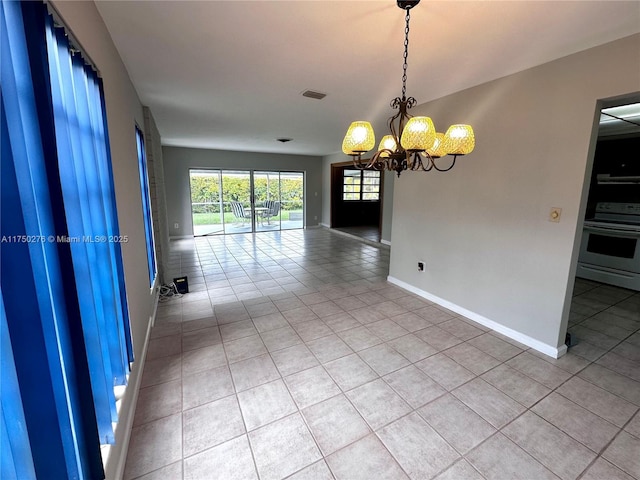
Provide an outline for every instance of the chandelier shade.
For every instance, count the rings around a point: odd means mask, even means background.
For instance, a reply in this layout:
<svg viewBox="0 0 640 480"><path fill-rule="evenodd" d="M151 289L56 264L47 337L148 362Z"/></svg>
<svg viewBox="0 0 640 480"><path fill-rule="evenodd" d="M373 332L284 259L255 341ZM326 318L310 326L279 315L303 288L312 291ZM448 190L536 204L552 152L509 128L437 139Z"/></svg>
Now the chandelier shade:
<svg viewBox="0 0 640 480"><path fill-rule="evenodd" d="M456 124L449 127L445 134L437 132L431 118L424 116L412 116L407 111L418 103L415 98L406 96L407 65L409 37L410 10L418 4L421 0L397 0L397 6L405 11L405 35L403 59L402 94L391 101L391 107L399 111L388 119L390 134L383 136L377 150L369 160L363 160L362 155L374 148L375 142L375 133L370 123L365 121L353 122L349 127L343 141L342 152L352 157L355 168L361 169L386 170L395 171L399 177L404 170L421 171L437 170L442 172L450 170L455 164L457 157L471 153L475 146L475 137L471 125ZM437 164L435 160L449 155L454 157L448 167Z"/></svg>
<svg viewBox="0 0 640 480"><path fill-rule="evenodd" d="M445 135L444 134L443 148L448 154L455 155L465 155L472 152L475 146L475 137L472 127L468 125L459 124L450 126Z"/></svg>
<svg viewBox="0 0 640 480"><path fill-rule="evenodd" d="M438 158L448 155L444 147L444 141L445 133L436 132L435 139L432 147L427 149L425 152L433 158Z"/></svg>
<svg viewBox="0 0 640 480"><path fill-rule="evenodd" d="M397 143L393 135L386 135L382 138L377 150L380 151L380 157L389 157L389 151L394 152L397 148Z"/></svg>
<svg viewBox="0 0 640 480"><path fill-rule="evenodd" d="M375 136L374 131L370 123L366 121L354 121L351 124L343 141L342 148L344 154L351 155L365 153L373 149L375 142Z"/></svg>
<svg viewBox="0 0 640 480"><path fill-rule="evenodd" d="M422 116L417 116L409 119L403 130L401 138L401 146L408 151L423 151L432 147L435 140L435 127L431 118Z"/></svg>

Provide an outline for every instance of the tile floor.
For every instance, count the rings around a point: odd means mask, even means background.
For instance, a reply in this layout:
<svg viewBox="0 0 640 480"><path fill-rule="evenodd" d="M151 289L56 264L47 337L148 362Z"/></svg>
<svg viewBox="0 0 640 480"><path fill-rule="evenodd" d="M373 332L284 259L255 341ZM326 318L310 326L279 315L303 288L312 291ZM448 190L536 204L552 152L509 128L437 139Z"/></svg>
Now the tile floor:
<svg viewBox="0 0 640 480"><path fill-rule="evenodd" d="M576 344L562 359L553 360L385 282L390 252L322 229L220 237L174 242L171 269L189 276L191 293L160 304L148 351L125 471L125 479L363 479L566 479L603 480L640 478L640 294L580 280L576 284L570 327Z"/></svg>
<svg viewBox="0 0 640 480"><path fill-rule="evenodd" d="M334 228L334 232L336 230L365 240L369 242L380 243L380 232L377 226L353 226L355 227Z"/></svg>

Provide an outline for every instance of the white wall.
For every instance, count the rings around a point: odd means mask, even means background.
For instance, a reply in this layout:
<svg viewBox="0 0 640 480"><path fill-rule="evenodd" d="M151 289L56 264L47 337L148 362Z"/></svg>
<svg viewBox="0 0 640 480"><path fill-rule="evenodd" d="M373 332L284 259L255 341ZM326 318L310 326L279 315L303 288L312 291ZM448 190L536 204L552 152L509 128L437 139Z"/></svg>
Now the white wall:
<svg viewBox="0 0 640 480"><path fill-rule="evenodd" d="M95 63L103 78L119 225L121 235L129 236L129 242L122 244L123 261L134 349L137 361L133 365L129 385L135 387L141 372L141 361L150 319L155 303L155 298L152 294L149 285L144 226L142 212L135 133L135 122L143 128L144 118L142 106L120 57L93 2L78 2L54 1L53 5L85 51ZM119 478L118 468L122 468L126 453L124 449L128 440L128 426L132 422L137 392L135 388L128 388L122 403L119 418L119 427L116 432L116 445L112 446L107 469L107 478Z"/></svg>
<svg viewBox="0 0 640 480"><path fill-rule="evenodd" d="M476 150L468 156L460 158L455 168L447 173L406 173L397 180L394 200L390 276L393 281L436 299L551 355L562 354L568 313L565 307L567 288L572 288L576 259L574 245L579 236L584 213L583 188L593 154L592 132L597 122L598 100L640 90L640 34L595 48L416 107L412 114L430 116L441 129L452 123L471 123L476 133ZM561 221L553 224L547 220L551 207L563 208ZM417 273L417 260L426 260L426 273Z"/></svg>
<svg viewBox="0 0 640 480"><path fill-rule="evenodd" d="M163 155L168 222L170 235L176 237L193 235L189 174L189 169L226 169L280 171L296 171L305 173L305 226L318 226L322 213L322 157L298 155L231 151L163 146ZM174 229L176 223L180 226Z"/></svg>

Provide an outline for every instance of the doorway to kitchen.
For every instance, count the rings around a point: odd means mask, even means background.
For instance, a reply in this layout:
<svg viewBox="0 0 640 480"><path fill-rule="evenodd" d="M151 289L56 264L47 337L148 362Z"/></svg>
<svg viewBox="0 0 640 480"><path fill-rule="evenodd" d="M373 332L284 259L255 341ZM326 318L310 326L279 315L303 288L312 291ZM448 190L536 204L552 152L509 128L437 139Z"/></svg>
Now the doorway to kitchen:
<svg viewBox="0 0 640 480"><path fill-rule="evenodd" d="M572 294L568 296L570 304L566 338L571 352L590 361L597 361L611 370L624 374L629 344L637 341L640 322L638 315L640 303L640 99L637 93L627 96L600 102L600 120L594 135L595 146L593 162L586 176L583 202L585 214L579 227L582 232L576 241L577 265Z"/></svg>
<svg viewBox="0 0 640 480"><path fill-rule="evenodd" d="M218 235L304 228L304 172L224 170L212 169L190 169L189 176L190 182L192 219L194 236Z"/></svg>

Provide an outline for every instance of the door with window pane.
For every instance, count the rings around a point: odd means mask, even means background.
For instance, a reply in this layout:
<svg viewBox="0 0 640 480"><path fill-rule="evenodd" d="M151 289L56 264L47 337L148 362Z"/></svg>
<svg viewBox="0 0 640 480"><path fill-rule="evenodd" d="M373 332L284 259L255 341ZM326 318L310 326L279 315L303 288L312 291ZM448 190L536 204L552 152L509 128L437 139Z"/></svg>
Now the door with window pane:
<svg viewBox="0 0 640 480"><path fill-rule="evenodd" d="M382 176L380 171L370 170L363 170L344 165L333 165L331 174L332 190L331 215L331 227L338 228L361 226L380 226L380 222L382 182Z"/></svg>

